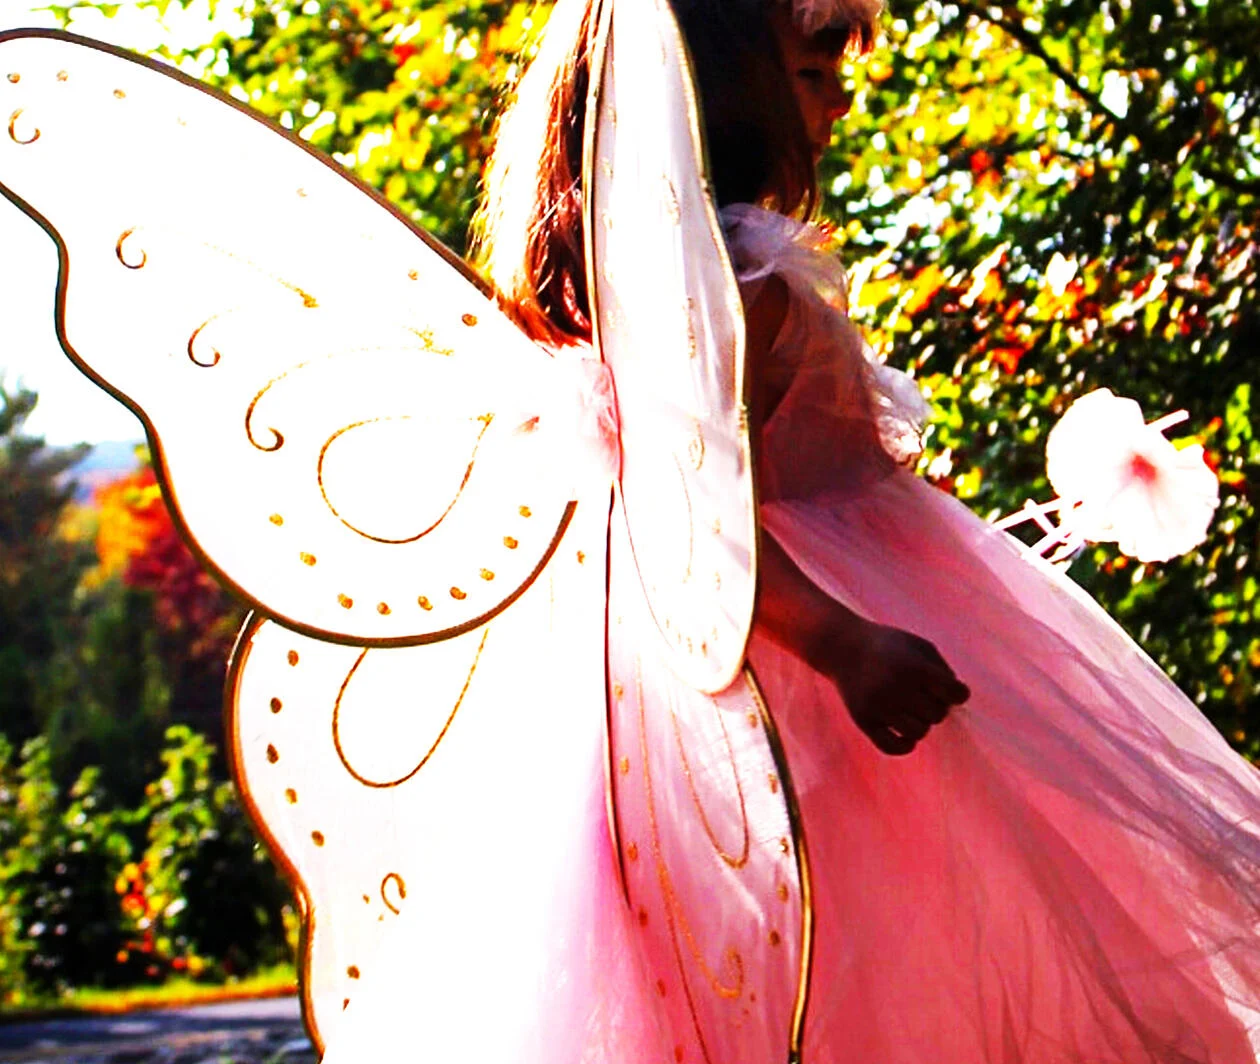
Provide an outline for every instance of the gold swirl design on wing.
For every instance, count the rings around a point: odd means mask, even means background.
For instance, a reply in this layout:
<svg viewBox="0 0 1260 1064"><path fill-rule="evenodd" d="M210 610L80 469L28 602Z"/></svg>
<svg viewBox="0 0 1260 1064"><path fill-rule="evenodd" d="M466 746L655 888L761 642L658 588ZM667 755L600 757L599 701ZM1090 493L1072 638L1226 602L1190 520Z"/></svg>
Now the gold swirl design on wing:
<svg viewBox="0 0 1260 1064"><path fill-rule="evenodd" d="M268 445L261 444L255 437L252 421L255 410L259 403L274 384L288 375L288 371L268 382L253 398L247 408L245 419L245 427L247 439L256 449L266 452L277 452L283 445L286 438L276 427L268 426L267 431L273 434L274 439L272 443Z"/></svg>
<svg viewBox="0 0 1260 1064"><path fill-rule="evenodd" d="M142 269L147 263L147 252L141 247L140 252L140 259L137 263L128 261L124 245L137 231L135 226L124 231L119 237L116 243L115 252L119 262L125 267L132 270Z"/></svg>
<svg viewBox="0 0 1260 1064"><path fill-rule="evenodd" d="M747 864L750 852L750 831L745 798L733 749L717 699L710 696L710 701L719 724L734 779L742 826L742 845L739 855L730 854L718 839L704 808L697 790L671 693L670 700L670 715L678 751L683 767L683 773L691 799L698 813L705 832L718 856L731 868L740 869Z"/></svg>
<svg viewBox="0 0 1260 1064"><path fill-rule="evenodd" d="M8 125L8 132L11 139L19 145L28 145L33 143L41 137L42 133L38 127L32 127L33 131L29 137L20 137L17 131L17 123L23 114L25 109L18 108L11 114Z"/></svg>
<svg viewBox="0 0 1260 1064"><path fill-rule="evenodd" d="M476 418L483 425L477 436L464 473L456 492L441 514L430 525L411 536L400 538L391 538L375 536L357 527L343 517L329 498L324 484L323 471L326 454L332 444L343 434L366 425L395 420L412 420L409 415L361 420L340 429L326 440L320 451L317 468L317 476L321 495L330 512L346 527L357 534L374 542L390 545L401 545L416 542L436 529L446 519L460 499L472 473L480 445L495 415L487 413Z"/></svg>
<svg viewBox="0 0 1260 1064"><path fill-rule="evenodd" d="M337 755L348 774L363 786L374 789L388 789L402 785L416 776L426 765L445 738L467 694L477 668L489 631L488 626L484 630L466 679L442 727L428 749L413 768L401 776L391 780L374 780L367 777L353 767L343 749L340 734L340 714L342 702L353 677L369 652L369 648L364 648L350 669L338 693L332 719L332 738Z"/></svg>
<svg viewBox="0 0 1260 1064"><path fill-rule="evenodd" d="M248 405L245 420L246 436L252 446L266 452L275 452L283 446L285 437L277 428L268 426L267 430L274 436L274 441L268 445L261 444L254 436L253 421L254 413L259 404L274 387L300 370L306 369L319 362L352 355L360 356L395 349L382 345L362 345L330 352L295 364L269 380L256 394ZM428 347L421 336L413 329L406 330L421 338L422 350L431 350L439 354L445 354L442 350Z"/></svg>
<svg viewBox="0 0 1260 1064"><path fill-rule="evenodd" d="M703 466L706 455L706 444L700 420L695 420L693 434L688 442L687 449L688 457L693 468L698 472Z"/></svg>
<svg viewBox="0 0 1260 1064"><path fill-rule="evenodd" d="M211 347L213 358L208 362L198 358L194 350L197 341L202 332L219 316L213 315L194 330L189 339L187 346L187 353L190 361L203 368L212 368L220 362L221 354L217 348Z"/></svg>
<svg viewBox="0 0 1260 1064"><path fill-rule="evenodd" d="M642 659L636 659L636 691L638 706L640 753L649 825L649 833L655 868L665 903L666 920L684 995L704 1061L711 1061L684 966L679 936L680 931L692 959L718 996L728 1000L737 998L743 993L744 973L742 958L736 949L729 947L723 952L723 963L730 982L722 982L722 975L714 971L708 963L678 900L672 878L662 852L655 802L655 793L650 768L643 692Z"/></svg>
<svg viewBox="0 0 1260 1064"><path fill-rule="evenodd" d="M391 882L395 884L398 898L400 903L406 899L406 885L402 876L395 872L390 872L383 877L379 889L381 900L386 907L396 915L400 915L400 908L392 902L387 894L386 888Z"/></svg>

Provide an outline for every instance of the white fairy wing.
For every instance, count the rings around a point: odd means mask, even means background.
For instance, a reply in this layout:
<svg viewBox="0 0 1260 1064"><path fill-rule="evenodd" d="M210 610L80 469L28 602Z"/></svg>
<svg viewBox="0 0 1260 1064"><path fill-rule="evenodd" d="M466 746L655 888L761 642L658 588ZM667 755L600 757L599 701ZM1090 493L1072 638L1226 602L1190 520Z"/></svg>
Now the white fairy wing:
<svg viewBox="0 0 1260 1064"><path fill-rule="evenodd" d="M516 606L476 631L426 646L371 649L331 645L256 618L248 624L237 647L228 683L228 731L240 790L270 849L299 892L303 919L302 984L307 1025L319 1048L336 1047L339 1061L391 1060L368 1049L387 1046L399 1060L415 1059L421 1048L435 1059L534 1060L510 1045L563 1011L564 988L545 985L561 946L553 932L588 884L590 826L606 816L602 782L602 633L589 619L603 608L604 513L591 508L585 527L575 521L570 545ZM471 1041L503 1050L480 1058L453 1051ZM475 1030L493 1013L495 1034Z"/></svg>
<svg viewBox="0 0 1260 1064"><path fill-rule="evenodd" d="M671 1036L676 1060L737 1064L763 1064L796 1060L803 1034L811 952L811 915L804 843L792 803L791 781L779 752L771 719L749 672L716 696L703 693L680 680L646 639L653 624L635 572L624 567L611 570L609 643L610 735L616 840L627 898ZM611 554L628 549L622 514L614 513L610 536Z"/></svg>
<svg viewBox="0 0 1260 1064"><path fill-rule="evenodd" d="M400 645L443 639L476 626L509 604L540 572L572 514L571 492L562 474L562 432L545 413L552 362L500 312L458 260L330 162L228 99L169 69L89 41L53 32L19 31L0 38L0 191L44 228L60 247L57 324L62 346L83 371L130 406L144 421L169 501L194 548L225 581L264 613L312 636L355 644Z"/></svg>
<svg viewBox="0 0 1260 1064"><path fill-rule="evenodd" d="M719 692L738 677L751 625L755 582L755 508L744 389L744 323L739 293L706 183L697 104L684 43L666 0L604 4L602 76L593 75L597 119L587 147L589 275L599 351L614 373L623 444L620 486L628 535L626 557L612 557L613 566L628 565L637 571L666 655L678 675L700 691Z"/></svg>
<svg viewBox="0 0 1260 1064"><path fill-rule="evenodd" d="M627 900L670 1036L674 1060L757 1064L794 1059L801 1046L810 958L810 907L803 839L791 812L790 781L776 749L772 722L743 663L755 591L755 507L744 392L742 306L708 190L696 97L683 41L667 0L605 1L597 39L593 135L587 140L588 266L599 350L614 374L622 436L622 472L609 530L609 742L615 834Z"/></svg>

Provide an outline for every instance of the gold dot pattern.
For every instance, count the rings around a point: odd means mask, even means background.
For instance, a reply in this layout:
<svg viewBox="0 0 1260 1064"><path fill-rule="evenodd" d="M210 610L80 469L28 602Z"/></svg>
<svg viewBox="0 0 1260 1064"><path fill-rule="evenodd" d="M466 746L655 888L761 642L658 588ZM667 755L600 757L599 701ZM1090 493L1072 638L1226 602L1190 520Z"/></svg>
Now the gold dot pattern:
<svg viewBox="0 0 1260 1064"><path fill-rule="evenodd" d="M577 562L580 564L584 564L585 559L586 555L583 551L579 550L576 554Z"/></svg>
<svg viewBox="0 0 1260 1064"><path fill-rule="evenodd" d="M287 654L287 661L290 666L296 666L299 662L299 653L295 650L289 650Z"/></svg>
<svg viewBox="0 0 1260 1064"><path fill-rule="evenodd" d="M377 613L384 616L390 615L392 611L388 604L383 602L377 604Z"/></svg>
<svg viewBox="0 0 1260 1064"><path fill-rule="evenodd" d="M628 757L622 756L619 763L619 768L622 775L627 775L630 770L630 762Z"/></svg>
<svg viewBox="0 0 1260 1064"><path fill-rule="evenodd" d="M348 609L352 608L354 603L352 598L351 598L343 593L338 595L338 602L343 608Z"/></svg>
<svg viewBox="0 0 1260 1064"><path fill-rule="evenodd" d="M519 541L513 537L509 536L505 536L503 542L505 547L510 550L515 550L519 545Z"/></svg>
<svg viewBox="0 0 1260 1064"><path fill-rule="evenodd" d="M778 947L781 943L781 937L778 931L772 929L769 933L768 938L769 944L773 947Z"/></svg>
<svg viewBox="0 0 1260 1064"><path fill-rule="evenodd" d="M632 862L637 861L639 852L637 844L633 841L628 844L626 851L627 859Z"/></svg>
<svg viewBox="0 0 1260 1064"><path fill-rule="evenodd" d="M312 840L317 847L324 847L326 840L321 831L316 830L311 832L311 836Z"/></svg>
<svg viewBox="0 0 1260 1064"><path fill-rule="evenodd" d="M428 598L424 596L419 596L417 602L420 608L426 611L429 611L433 609L432 604Z"/></svg>
<svg viewBox="0 0 1260 1064"><path fill-rule="evenodd" d="M124 90L120 89L115 89L113 94L116 98L121 99L125 98L126 94Z"/></svg>
<svg viewBox="0 0 1260 1064"><path fill-rule="evenodd" d="M269 744L266 749L266 756L269 763L274 764L278 762L279 756L277 749L274 745Z"/></svg>
<svg viewBox="0 0 1260 1064"><path fill-rule="evenodd" d="M494 572L484 568L480 570L480 575L483 580L488 582L494 580L495 576Z"/></svg>
<svg viewBox="0 0 1260 1064"><path fill-rule="evenodd" d="M284 523L284 517L278 513L273 513L269 518L270 523L276 526L282 526Z"/></svg>
<svg viewBox="0 0 1260 1064"><path fill-rule="evenodd" d="M296 804L298 799L297 792L292 788L288 788L284 791L286 800L290 804Z"/></svg>
<svg viewBox="0 0 1260 1064"><path fill-rule="evenodd" d="M281 699L277 697L272 697L270 700L270 709L273 714L279 713L283 707Z"/></svg>
<svg viewBox="0 0 1260 1064"><path fill-rule="evenodd" d="M21 75L15 72L8 75L8 80L12 83L17 83L21 80Z"/></svg>
<svg viewBox="0 0 1260 1064"><path fill-rule="evenodd" d="M410 280L418 280L419 275L417 270L413 269L408 271L408 276Z"/></svg>
<svg viewBox="0 0 1260 1064"><path fill-rule="evenodd" d="M358 967L354 965L350 965L347 969L347 976L352 979L356 980L360 978L360 971Z"/></svg>
<svg viewBox="0 0 1260 1064"><path fill-rule="evenodd" d="M786 884L780 883L776 889L776 894L781 901L786 903L789 899L789 890Z"/></svg>
<svg viewBox="0 0 1260 1064"><path fill-rule="evenodd" d="M532 513L531 509L527 506L522 505L519 509L520 516L527 518L531 517Z"/></svg>
<svg viewBox="0 0 1260 1064"><path fill-rule="evenodd" d="M59 71L56 77L59 82L64 82L68 80L68 72L64 70Z"/></svg>
<svg viewBox="0 0 1260 1064"><path fill-rule="evenodd" d="M318 559L312 554L304 552L300 554L300 559L306 566L315 566Z"/></svg>
<svg viewBox="0 0 1260 1064"><path fill-rule="evenodd" d="M768 781L771 793L777 793L779 788L779 781L777 775L771 772L768 777Z"/></svg>
<svg viewBox="0 0 1260 1064"><path fill-rule="evenodd" d="M462 315L461 320L464 325L470 327L476 326L478 322L477 316L469 312Z"/></svg>
<svg viewBox="0 0 1260 1064"><path fill-rule="evenodd" d="M450 590L451 597L457 600L463 600L467 598L467 594L463 590L456 586L453 586Z"/></svg>

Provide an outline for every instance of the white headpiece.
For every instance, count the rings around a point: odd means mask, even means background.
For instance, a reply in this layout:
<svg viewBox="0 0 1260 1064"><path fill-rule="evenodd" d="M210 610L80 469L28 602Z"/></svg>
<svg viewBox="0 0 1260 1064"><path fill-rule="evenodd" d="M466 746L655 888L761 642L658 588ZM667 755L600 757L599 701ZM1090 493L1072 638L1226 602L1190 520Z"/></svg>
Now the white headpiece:
<svg viewBox="0 0 1260 1064"><path fill-rule="evenodd" d="M883 8L883 0L783 0L792 4L794 19L798 29L808 37L833 24L844 22L859 24L872 23L877 19Z"/></svg>

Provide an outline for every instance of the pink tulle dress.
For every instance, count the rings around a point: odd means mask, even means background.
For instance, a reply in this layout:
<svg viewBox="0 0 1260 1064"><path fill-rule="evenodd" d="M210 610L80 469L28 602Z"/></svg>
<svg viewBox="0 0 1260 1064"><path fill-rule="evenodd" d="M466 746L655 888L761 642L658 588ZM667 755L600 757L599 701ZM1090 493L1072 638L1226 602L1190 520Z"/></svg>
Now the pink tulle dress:
<svg viewBox="0 0 1260 1064"><path fill-rule="evenodd" d="M748 206L724 212L728 240L746 303L771 273L784 278L791 292L790 311L773 349L771 390L783 395L764 427L759 462L762 525L812 581L851 611L931 640L973 695L905 759L885 757L857 730L833 686L755 629L749 657L780 727L810 845L817 933L805 1060L929 1064L1252 1062L1260 1043L1260 777L1104 611L1065 576L1023 553L1015 541L897 464L912 447L921 406L912 381L872 360L846 314L845 275L811 228Z"/></svg>

